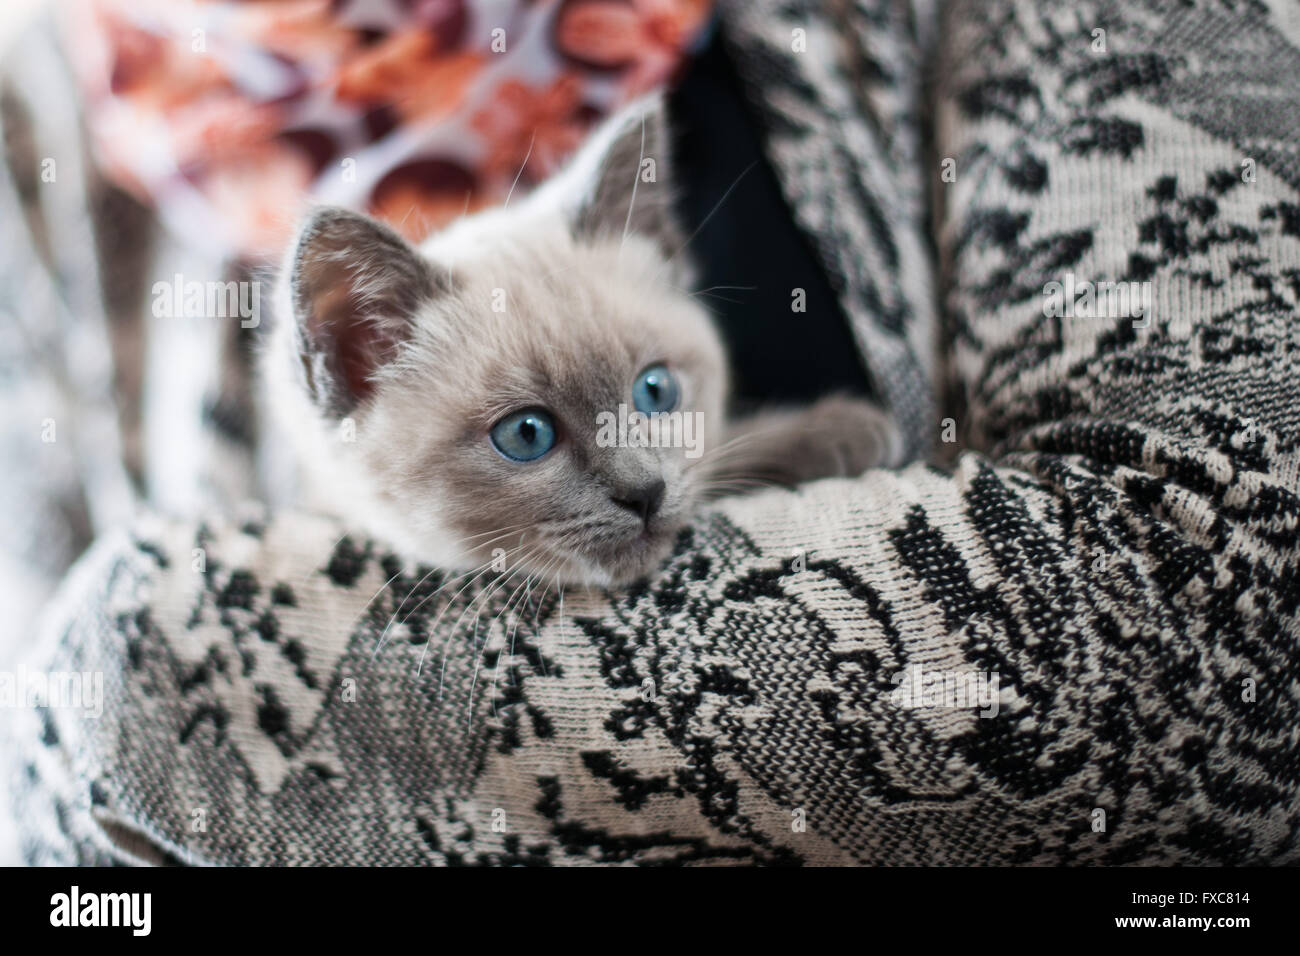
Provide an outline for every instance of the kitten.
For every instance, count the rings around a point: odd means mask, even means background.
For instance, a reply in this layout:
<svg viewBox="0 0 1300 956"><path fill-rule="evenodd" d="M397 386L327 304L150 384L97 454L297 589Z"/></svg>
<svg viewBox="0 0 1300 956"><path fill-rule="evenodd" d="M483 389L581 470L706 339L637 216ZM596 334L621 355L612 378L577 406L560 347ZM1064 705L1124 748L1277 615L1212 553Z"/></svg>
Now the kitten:
<svg viewBox="0 0 1300 956"><path fill-rule="evenodd" d="M286 265L264 367L272 404L313 483L314 503L342 515L419 561L460 568L484 565L503 549L508 565L568 583L608 586L626 583L655 569L703 499L765 483L792 484L892 462L900 444L884 413L866 402L834 396L806 409L779 411L732 423L724 419L728 366L710 317L684 289L683 238L673 220L669 195L666 121L662 102L652 97L621 111L595 132L568 167L519 203L465 217L416 249L383 224L341 209L319 208L303 226ZM648 448L632 411L661 414L658 444Z"/></svg>

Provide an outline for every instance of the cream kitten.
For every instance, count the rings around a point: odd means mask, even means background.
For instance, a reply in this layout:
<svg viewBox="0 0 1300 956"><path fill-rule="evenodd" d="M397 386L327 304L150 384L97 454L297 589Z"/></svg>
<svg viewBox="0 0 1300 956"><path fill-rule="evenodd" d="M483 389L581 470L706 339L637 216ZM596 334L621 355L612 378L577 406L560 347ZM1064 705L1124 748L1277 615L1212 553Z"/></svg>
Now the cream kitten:
<svg viewBox="0 0 1300 956"><path fill-rule="evenodd" d="M765 482L791 484L824 476L851 475L894 458L900 442L882 412L866 402L835 397L803 410L775 412L738 422L726 422L727 370L723 347L706 311L683 289L682 239L671 215L664 106L655 98L626 108L597 131L567 169L519 203L467 217L416 248L382 224L342 209L320 208L303 226L285 268L264 369L275 412L294 442L318 505L333 510L417 560L450 567L476 567L505 552L508 565L569 583L615 586L647 574L661 562L703 498ZM636 428L636 410L663 428Z"/></svg>

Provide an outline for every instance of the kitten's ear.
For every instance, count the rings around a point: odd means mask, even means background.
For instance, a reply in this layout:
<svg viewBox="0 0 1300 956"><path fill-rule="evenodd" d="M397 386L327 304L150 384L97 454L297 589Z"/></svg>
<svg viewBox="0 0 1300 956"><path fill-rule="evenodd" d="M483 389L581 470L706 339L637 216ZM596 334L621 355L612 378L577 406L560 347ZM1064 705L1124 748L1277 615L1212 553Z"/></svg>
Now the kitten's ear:
<svg viewBox="0 0 1300 956"><path fill-rule="evenodd" d="M300 231L289 265L289 290L296 326L296 338L309 392L320 407L334 416L346 415L373 392L375 372L395 357L400 345L409 336L417 310L435 296L440 283L431 264L397 233L372 219L341 208L325 207L315 210Z"/></svg>
<svg viewBox="0 0 1300 956"><path fill-rule="evenodd" d="M680 234L672 207L670 164L670 134L665 102L661 95L651 95L633 102L599 126L574 160L574 176L585 188L573 217L573 233L580 238L613 237L619 239L626 234L639 234L656 242L666 258L674 255L680 247Z"/></svg>

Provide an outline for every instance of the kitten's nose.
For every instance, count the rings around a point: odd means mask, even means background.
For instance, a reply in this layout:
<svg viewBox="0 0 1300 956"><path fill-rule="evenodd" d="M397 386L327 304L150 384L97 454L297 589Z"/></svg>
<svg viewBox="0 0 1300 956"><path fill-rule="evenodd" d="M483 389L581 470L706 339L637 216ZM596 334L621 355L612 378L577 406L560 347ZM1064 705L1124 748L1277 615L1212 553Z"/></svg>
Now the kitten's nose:
<svg viewBox="0 0 1300 956"><path fill-rule="evenodd" d="M662 502L665 490L665 482L660 476L640 485L622 489L611 495L611 500L616 504L640 516L641 520L647 523L657 512Z"/></svg>

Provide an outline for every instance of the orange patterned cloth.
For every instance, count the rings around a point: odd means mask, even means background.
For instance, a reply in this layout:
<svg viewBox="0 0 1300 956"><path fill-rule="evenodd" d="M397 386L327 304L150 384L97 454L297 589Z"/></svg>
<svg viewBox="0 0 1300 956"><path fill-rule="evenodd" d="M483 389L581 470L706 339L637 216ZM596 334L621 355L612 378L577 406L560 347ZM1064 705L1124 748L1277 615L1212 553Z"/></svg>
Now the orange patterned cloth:
<svg viewBox="0 0 1300 956"><path fill-rule="evenodd" d="M669 80L707 28L712 0L138 0L67 0L65 26L71 57L85 95L85 111L98 161L110 177L157 207L161 218L186 240L222 254L264 261L279 255L307 201L323 201L369 211L416 241L465 212L502 201L512 187L522 191L551 174L599 119L628 100Z"/></svg>

